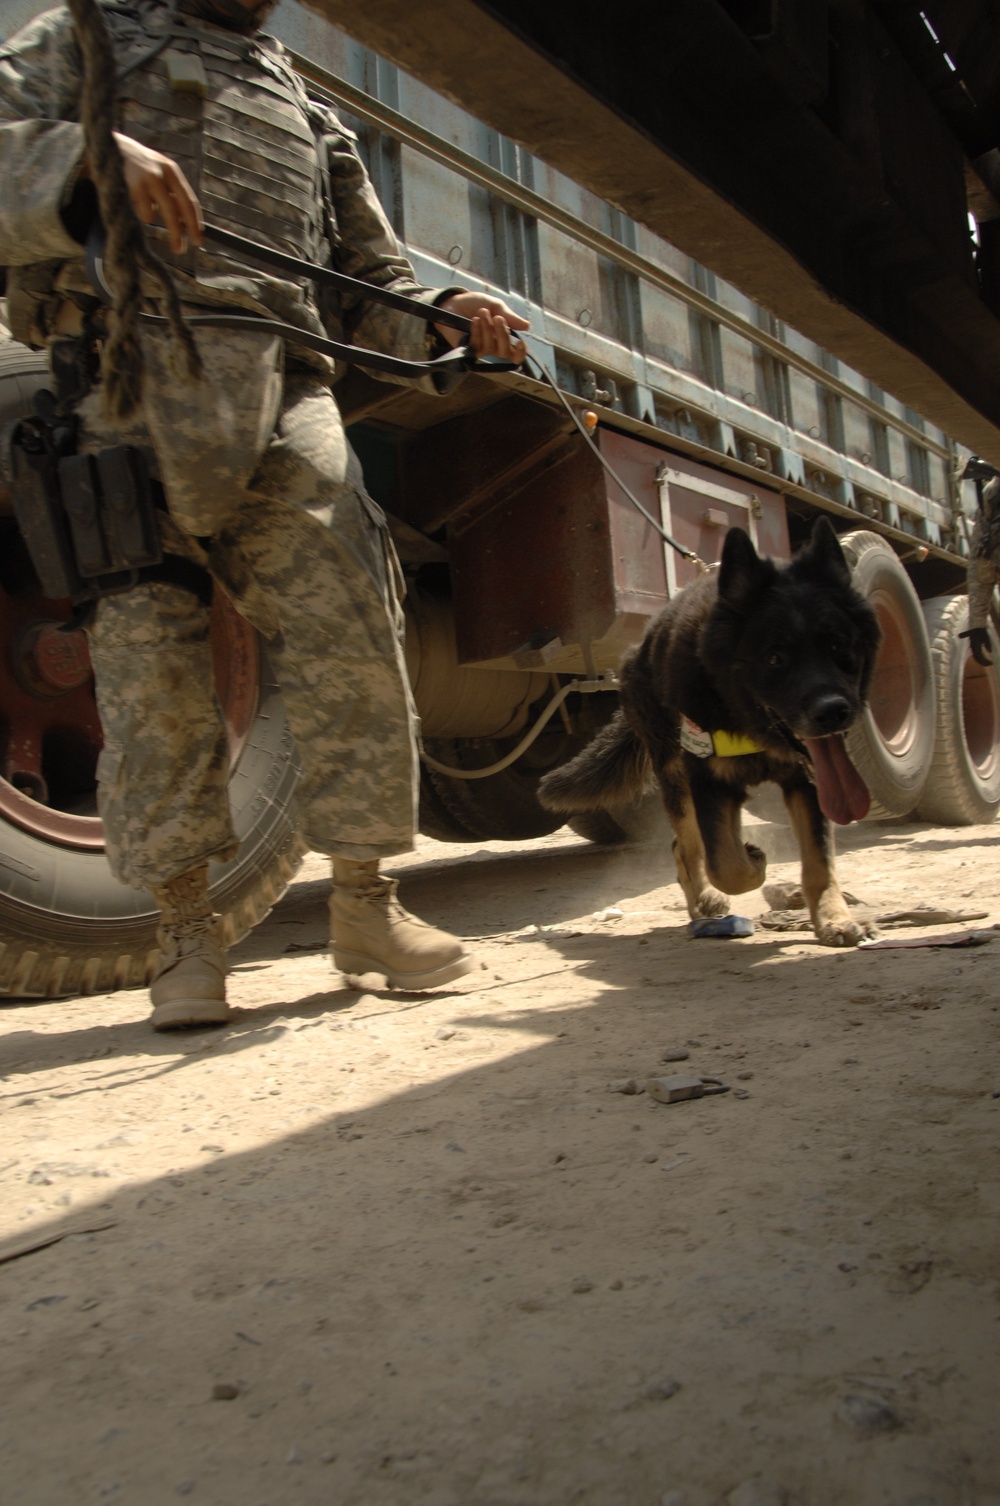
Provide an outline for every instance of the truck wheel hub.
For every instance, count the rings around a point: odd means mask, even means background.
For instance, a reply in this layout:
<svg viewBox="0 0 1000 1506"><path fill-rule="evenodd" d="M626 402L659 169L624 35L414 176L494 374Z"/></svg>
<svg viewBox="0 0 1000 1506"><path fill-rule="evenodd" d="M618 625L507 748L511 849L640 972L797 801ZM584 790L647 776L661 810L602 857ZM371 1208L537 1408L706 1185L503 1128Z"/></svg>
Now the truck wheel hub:
<svg viewBox="0 0 1000 1506"><path fill-rule="evenodd" d="M92 672L86 635L82 629L65 630L57 622L40 622L27 627L14 647L13 666L19 682L28 693L47 698L61 696L88 683Z"/></svg>

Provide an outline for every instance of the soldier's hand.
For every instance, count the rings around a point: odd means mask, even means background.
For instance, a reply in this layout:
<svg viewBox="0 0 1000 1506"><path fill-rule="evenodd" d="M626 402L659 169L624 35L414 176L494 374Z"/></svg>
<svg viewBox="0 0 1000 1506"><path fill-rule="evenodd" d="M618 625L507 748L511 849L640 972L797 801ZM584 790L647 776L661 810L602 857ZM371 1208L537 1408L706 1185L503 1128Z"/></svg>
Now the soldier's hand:
<svg viewBox="0 0 1000 1506"><path fill-rule="evenodd" d="M518 363L524 359L527 347L511 332L530 328L530 322L512 311L500 298L472 291L464 291L452 295L441 303L441 308L468 318L472 324L469 345L476 356L495 356ZM457 346L463 339L462 332L449 326L434 326L451 346Z"/></svg>
<svg viewBox="0 0 1000 1506"><path fill-rule="evenodd" d="M140 220L146 224L162 223L168 233L171 250L177 254L183 252L188 244L201 245L203 222L199 203L182 170L172 159L126 135L115 131L115 138L122 155L126 184L132 204ZM89 177L89 166L85 161L81 172Z"/></svg>
<svg viewBox="0 0 1000 1506"><path fill-rule="evenodd" d="M982 667L991 667L992 661L989 655L990 643L990 637L988 629L984 627L976 627L959 633L958 638L968 638L970 651L975 661Z"/></svg>

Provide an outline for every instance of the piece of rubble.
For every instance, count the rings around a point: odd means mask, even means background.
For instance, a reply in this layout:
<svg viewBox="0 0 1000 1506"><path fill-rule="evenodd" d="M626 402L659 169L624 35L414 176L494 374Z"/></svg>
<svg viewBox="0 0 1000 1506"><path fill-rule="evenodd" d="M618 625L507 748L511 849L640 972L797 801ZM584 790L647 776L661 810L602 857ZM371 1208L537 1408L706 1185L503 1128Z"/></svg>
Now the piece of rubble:
<svg viewBox="0 0 1000 1506"><path fill-rule="evenodd" d="M631 1096L644 1093L646 1089L644 1082L634 1077L630 1077L612 1081L608 1085L608 1091Z"/></svg>
<svg viewBox="0 0 1000 1506"><path fill-rule="evenodd" d="M847 1394L837 1408L837 1417L865 1438L897 1430L902 1425L899 1416L884 1398L877 1396L865 1396L857 1394Z"/></svg>
<svg viewBox="0 0 1000 1506"><path fill-rule="evenodd" d="M807 904L801 884L795 881L777 881L764 885L761 892L765 903L774 910L798 910L807 908ZM849 905L856 906L862 903L856 896L845 890L843 894L844 901Z"/></svg>
<svg viewBox="0 0 1000 1506"><path fill-rule="evenodd" d="M726 1500L727 1506L786 1506L788 1498L784 1488L772 1482L758 1478L743 1482L727 1495Z"/></svg>
<svg viewBox="0 0 1000 1506"><path fill-rule="evenodd" d="M764 884L762 890L762 896L767 905L774 910L793 909L806 909L806 902L801 883L793 881L783 881Z"/></svg>
<svg viewBox="0 0 1000 1506"><path fill-rule="evenodd" d="M729 1086L720 1079L690 1074L678 1074L665 1077L655 1077L647 1079L645 1086L647 1094L656 1101L668 1104L729 1092Z"/></svg>
<svg viewBox="0 0 1000 1506"><path fill-rule="evenodd" d="M684 1061L690 1059L690 1051L684 1047L671 1047L662 1052L660 1059L664 1063Z"/></svg>
<svg viewBox="0 0 1000 1506"><path fill-rule="evenodd" d="M879 913L874 917L877 924L892 927L906 925L914 926L965 922L988 918L988 911L969 911L919 904L911 908Z"/></svg>
<svg viewBox="0 0 1000 1506"><path fill-rule="evenodd" d="M681 1383L673 1377L665 1377L647 1386L643 1394L646 1399L656 1401L669 1399L678 1393L681 1388Z"/></svg>

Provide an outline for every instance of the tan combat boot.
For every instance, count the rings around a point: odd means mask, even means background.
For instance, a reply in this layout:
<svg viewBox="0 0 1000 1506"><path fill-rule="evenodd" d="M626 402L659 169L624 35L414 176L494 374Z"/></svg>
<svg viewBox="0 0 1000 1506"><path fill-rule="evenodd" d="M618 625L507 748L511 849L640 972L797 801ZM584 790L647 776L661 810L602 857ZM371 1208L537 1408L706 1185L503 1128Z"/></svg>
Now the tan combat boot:
<svg viewBox="0 0 1000 1506"><path fill-rule="evenodd" d="M220 939L219 919L213 912L208 893L208 867L204 864L177 877L164 886L152 890L162 917L156 934L161 952L159 969L149 991L153 1006L151 1022L155 1030L223 1023L231 1018L225 995L226 958Z"/></svg>
<svg viewBox="0 0 1000 1506"><path fill-rule="evenodd" d="M410 915L397 901L397 881L379 876L377 859L364 862L334 857L333 862L334 884L330 902L332 956L335 967L347 974L362 975L369 972L383 974L391 987L410 990L424 990L447 983L469 972L475 965L456 938Z"/></svg>

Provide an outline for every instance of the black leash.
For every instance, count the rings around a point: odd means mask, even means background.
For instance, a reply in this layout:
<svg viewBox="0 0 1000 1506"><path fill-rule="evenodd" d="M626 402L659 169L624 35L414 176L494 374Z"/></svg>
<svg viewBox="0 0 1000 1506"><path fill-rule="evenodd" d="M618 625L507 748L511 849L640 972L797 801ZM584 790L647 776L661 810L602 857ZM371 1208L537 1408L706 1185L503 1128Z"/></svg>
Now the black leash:
<svg viewBox="0 0 1000 1506"><path fill-rule="evenodd" d="M219 227L204 225L204 239L231 251L241 258L297 276L306 277L318 286L331 286L343 291L361 292L366 300L380 303L418 317L429 323L443 324L469 334L472 322L467 318L426 304L406 295L394 292L265 246Z"/></svg>
<svg viewBox="0 0 1000 1506"><path fill-rule="evenodd" d="M251 314L219 314L185 315L185 321L189 327L217 327L245 331L274 333L287 341L339 360L404 377L432 376L440 392L447 393L469 372L482 373L515 370L518 363L495 357L478 357L466 346L459 346L432 360L412 361L331 340L287 323ZM141 313L141 323L167 327L170 321L164 316Z"/></svg>
<svg viewBox="0 0 1000 1506"><path fill-rule="evenodd" d="M247 331L270 331L288 341L337 360L404 377L432 376L439 391L446 394L469 372L493 373L514 370L519 363L496 357L477 357L465 343L430 361L412 361L329 339L288 323L253 314L219 312L185 316L188 326L215 327ZM272 249L228 231L206 225L205 236L248 260L341 289L348 288L368 299L400 310L429 323L444 324L470 335L472 322L467 318ZM85 245L86 274L103 301L110 304L113 295L104 273L104 228L95 220ZM166 327L169 323L165 316L140 313L141 322Z"/></svg>

